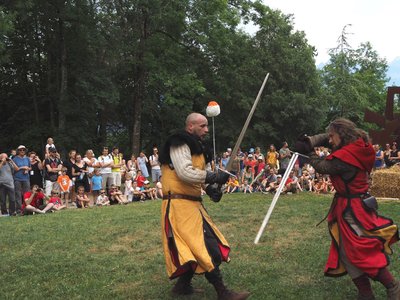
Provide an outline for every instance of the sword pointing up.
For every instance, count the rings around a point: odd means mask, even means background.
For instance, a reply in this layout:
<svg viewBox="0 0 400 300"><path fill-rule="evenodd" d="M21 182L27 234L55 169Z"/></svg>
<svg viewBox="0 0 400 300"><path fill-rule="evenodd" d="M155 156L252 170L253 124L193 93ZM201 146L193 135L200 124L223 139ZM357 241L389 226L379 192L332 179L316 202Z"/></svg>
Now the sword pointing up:
<svg viewBox="0 0 400 300"><path fill-rule="evenodd" d="M227 172L228 171L232 171L232 167L233 163L237 155L237 152L242 142L244 136L257 105L260 99L265 86L269 76L269 72L265 78L256 98L251 110L243 127L236 143L232 151L231 156L226 167Z"/></svg>

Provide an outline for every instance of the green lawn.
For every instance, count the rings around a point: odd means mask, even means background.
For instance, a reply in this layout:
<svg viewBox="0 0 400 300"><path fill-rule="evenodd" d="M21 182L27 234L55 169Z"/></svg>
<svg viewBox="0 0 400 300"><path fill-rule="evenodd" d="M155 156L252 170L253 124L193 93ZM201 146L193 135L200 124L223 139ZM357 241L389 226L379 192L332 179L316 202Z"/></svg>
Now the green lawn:
<svg viewBox="0 0 400 300"><path fill-rule="evenodd" d="M0 272L1 276L0 299L171 299L170 290L174 282L168 280L165 269L160 236L160 200L126 205L82 210L72 209L51 214L20 217L0 217L0 251L1 255ZM251 299L355 299L356 292L349 277L329 278L323 276L323 270L330 241L326 223L314 227L325 215L330 206L331 196L317 196L308 193L281 196L259 244L254 245L254 239L273 197L257 194L245 194L225 195L219 204L205 199L205 206L212 217L231 245L231 262L221 267L226 283L235 290L249 290L252 294ZM392 218L399 224L400 202L380 202L380 213ZM202 275L194 279L194 285L206 289L204 294L191 297L187 299L216 299L215 292ZM391 266L394 275L400 279L400 263L396 244ZM374 283L377 299L385 299L385 291L380 284Z"/></svg>

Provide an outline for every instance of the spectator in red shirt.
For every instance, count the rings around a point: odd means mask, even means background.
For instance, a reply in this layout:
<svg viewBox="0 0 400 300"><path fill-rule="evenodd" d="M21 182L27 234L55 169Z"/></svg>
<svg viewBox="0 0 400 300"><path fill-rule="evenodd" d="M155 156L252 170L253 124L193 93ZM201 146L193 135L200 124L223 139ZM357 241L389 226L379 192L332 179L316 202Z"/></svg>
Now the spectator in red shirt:
<svg viewBox="0 0 400 300"><path fill-rule="evenodd" d="M33 185L31 189L31 191L26 192L23 197L23 203L21 207L21 214L23 215L27 215L35 213L38 213L43 214L50 210L51 210L54 205L54 203L48 203L46 206L46 201L48 197L44 195L43 190L37 185Z"/></svg>
<svg viewBox="0 0 400 300"><path fill-rule="evenodd" d="M137 186L141 188L142 187L143 187L145 181L147 180L146 177L143 176L141 170L137 170L137 174L135 180L137 182Z"/></svg>

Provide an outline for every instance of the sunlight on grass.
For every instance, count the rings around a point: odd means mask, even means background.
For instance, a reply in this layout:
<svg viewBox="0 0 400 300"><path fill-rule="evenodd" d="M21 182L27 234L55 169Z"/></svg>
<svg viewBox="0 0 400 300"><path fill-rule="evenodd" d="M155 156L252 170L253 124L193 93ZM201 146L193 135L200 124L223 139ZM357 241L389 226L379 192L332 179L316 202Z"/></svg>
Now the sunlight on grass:
<svg viewBox="0 0 400 300"><path fill-rule="evenodd" d="M167 278L162 250L160 222L160 200L121 206L63 211L53 214L11 218L0 218L2 263L0 269L3 279L0 288L1 299L11 298L16 299L26 298L33 299L53 298L72 299L174 299L169 293L173 283ZM206 199L205 206L215 222L232 246L231 263L222 265L221 269L227 284L234 289L252 291L251 299L355 299L356 293L349 277L335 279L323 277L323 269L330 242L326 223L315 226L325 215L329 208L331 200L330 196L318 196L306 193L298 195L282 196L279 200L259 244L254 246L254 239L273 197L257 194L247 195L239 194L224 195L221 203L214 203ZM380 213L399 221L400 203L388 201L380 203ZM215 292L202 276L196 276L194 284L205 289L205 294L190 297L190 299L216 299ZM395 276L399 277L400 269L397 244L394 249L391 268ZM385 290L378 284L374 283L377 298L384 298Z"/></svg>

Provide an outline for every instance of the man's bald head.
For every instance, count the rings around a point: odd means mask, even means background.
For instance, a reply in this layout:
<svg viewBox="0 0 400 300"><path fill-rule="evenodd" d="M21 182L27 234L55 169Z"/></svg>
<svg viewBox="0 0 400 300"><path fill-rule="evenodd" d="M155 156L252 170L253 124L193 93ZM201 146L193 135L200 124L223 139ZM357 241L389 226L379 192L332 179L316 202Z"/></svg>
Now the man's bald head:
<svg viewBox="0 0 400 300"><path fill-rule="evenodd" d="M200 138L200 139L204 139L208 132L208 122L207 118L203 115L199 113L192 113L188 115L186 119L185 126L186 131Z"/></svg>
<svg viewBox="0 0 400 300"><path fill-rule="evenodd" d="M8 156L6 153L1 153L0 156L0 160L3 160L9 157Z"/></svg>

